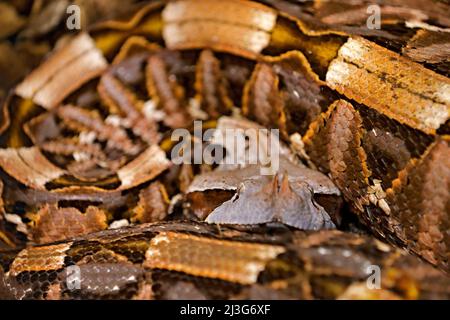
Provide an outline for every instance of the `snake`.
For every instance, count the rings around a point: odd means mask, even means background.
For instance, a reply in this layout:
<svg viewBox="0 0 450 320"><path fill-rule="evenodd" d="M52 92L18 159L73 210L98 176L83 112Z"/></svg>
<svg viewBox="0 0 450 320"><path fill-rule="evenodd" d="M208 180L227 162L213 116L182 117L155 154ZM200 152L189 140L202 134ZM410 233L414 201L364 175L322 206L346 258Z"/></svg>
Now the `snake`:
<svg viewBox="0 0 450 320"><path fill-rule="evenodd" d="M294 1L200 0L149 1L129 18L99 22L87 30L60 39L51 54L9 93L2 105L0 127L0 298L7 299L334 299L448 299L450 295L449 264L450 232L450 97L449 62L445 13L449 5L438 0L434 5L442 10L406 11L394 5L381 8L395 17L382 22L381 29L341 24L350 17L344 10L329 14L326 2L299 3ZM184 128L193 131L193 121L201 118L208 127L218 127L239 118L239 124L278 130L286 150L311 181L311 199L332 217L319 227L300 229L288 219L258 223L222 223L213 210L237 192L241 199L257 180L251 178L229 186L244 173L225 173L213 187L205 187L207 179L195 180L197 175L216 177L208 166L173 165L168 155L174 146L169 133ZM275 210L290 210L288 192L296 180L287 177L294 169L268 180L269 195L282 197ZM373 291L368 283L380 269L381 288ZM356 221L346 228L339 213L343 211ZM248 212L251 221L261 221L257 206ZM361 8L351 11L357 21Z"/></svg>

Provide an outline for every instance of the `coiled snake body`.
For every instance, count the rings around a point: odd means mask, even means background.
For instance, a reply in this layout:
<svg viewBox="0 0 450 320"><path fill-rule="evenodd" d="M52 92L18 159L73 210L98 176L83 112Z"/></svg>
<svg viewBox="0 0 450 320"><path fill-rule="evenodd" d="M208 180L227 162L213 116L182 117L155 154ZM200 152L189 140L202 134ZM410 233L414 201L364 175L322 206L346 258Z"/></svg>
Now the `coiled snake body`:
<svg viewBox="0 0 450 320"><path fill-rule="evenodd" d="M15 88L3 105L0 126L0 186L1 234L6 248L0 252L0 298L26 299L122 298L127 299L202 299L425 298L449 298L449 268L450 161L449 136L450 87L445 22L431 12L429 21L439 21L440 26L410 21L389 8L394 17L377 30L339 24L342 13L326 16L327 4L315 3L310 7L285 1L186 0L164 2L152 1L128 20L103 22L59 45L52 55ZM204 119L207 126L229 128L277 128L283 143L281 169L274 177L257 177L252 168L211 171L212 166L174 165L168 158L173 147L169 134L177 128L191 128L195 119ZM345 223L350 211L373 235L390 245L366 235L351 233ZM366 280L373 265L381 267L383 288L375 292L367 288ZM442 39L430 50L424 39L431 36ZM135 226L106 230L115 221ZM10 231L14 220L18 230Z"/></svg>

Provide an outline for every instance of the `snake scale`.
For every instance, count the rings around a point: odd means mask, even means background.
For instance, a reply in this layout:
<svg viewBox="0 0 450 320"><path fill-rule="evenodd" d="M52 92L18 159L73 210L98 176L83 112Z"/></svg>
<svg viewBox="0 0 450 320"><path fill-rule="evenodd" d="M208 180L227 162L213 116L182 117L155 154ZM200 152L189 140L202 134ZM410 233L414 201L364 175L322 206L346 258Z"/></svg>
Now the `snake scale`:
<svg viewBox="0 0 450 320"><path fill-rule="evenodd" d="M151 1L127 19L101 22L87 30L59 40L52 54L11 92L1 107L0 123L0 299L446 299L450 298L449 258L450 236L450 154L449 5L444 1L411 1L406 9L402 0L377 1L384 17L380 28L366 28L366 1L310 1L183 0L177 1ZM253 167L217 171L206 165L173 165L169 156L174 145L169 136L174 129L189 128L200 118L208 127L278 129L283 148L282 169L274 176L256 177ZM372 291L366 283L374 266L381 269L381 288Z"/></svg>

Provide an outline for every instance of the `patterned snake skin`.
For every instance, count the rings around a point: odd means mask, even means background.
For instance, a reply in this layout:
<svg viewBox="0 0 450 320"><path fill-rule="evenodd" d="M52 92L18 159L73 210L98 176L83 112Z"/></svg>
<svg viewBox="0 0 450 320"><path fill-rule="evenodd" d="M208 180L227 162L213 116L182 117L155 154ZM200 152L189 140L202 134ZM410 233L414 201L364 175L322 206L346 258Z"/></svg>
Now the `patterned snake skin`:
<svg viewBox="0 0 450 320"><path fill-rule="evenodd" d="M128 19L102 22L89 30L60 40L51 55L13 90L1 107L0 126L0 299L434 299L450 299L449 257L450 245L450 92L448 44L450 5L438 1L430 7L417 0L410 11L401 8L401 0L388 5L381 1L382 12L390 15L379 30L362 27L367 17L360 21L361 6L353 8L350 0L340 2L345 10L335 11L336 2L182 0L178 1L151 1ZM207 166L174 165L169 159L174 144L169 138L174 129L185 128L193 131L193 121L200 119L210 127L245 125L279 129L286 154L297 159L273 177L254 179L250 169L216 174ZM381 289L373 290L366 284L375 266L381 270ZM313 205L301 207L317 220L289 214L307 200ZM216 209L223 203L240 214L230 218L225 209ZM263 220L260 216L270 202L269 218ZM347 223L349 215L358 222ZM349 25L342 22L354 17Z"/></svg>

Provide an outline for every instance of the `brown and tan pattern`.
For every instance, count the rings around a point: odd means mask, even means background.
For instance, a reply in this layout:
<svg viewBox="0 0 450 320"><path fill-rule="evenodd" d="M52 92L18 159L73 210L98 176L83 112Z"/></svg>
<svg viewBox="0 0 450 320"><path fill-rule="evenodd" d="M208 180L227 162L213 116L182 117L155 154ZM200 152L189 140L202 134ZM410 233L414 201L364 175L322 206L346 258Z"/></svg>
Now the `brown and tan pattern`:
<svg viewBox="0 0 450 320"><path fill-rule="evenodd" d="M450 87L450 82L448 78L441 76L390 51L361 38L351 38L340 48L338 58L332 61L327 72L326 80L330 87L343 94L347 97L369 106L386 115L404 124L431 134L449 119L450 106L450 98L448 94Z"/></svg>
<svg viewBox="0 0 450 320"><path fill-rule="evenodd" d="M283 247L259 244L231 242L168 232L162 232L151 240L149 249L145 252L145 258L144 267L161 269L186 273L191 275L216 279L243 284L250 284L255 283L260 272L264 270L267 262L273 259L277 256L285 251Z"/></svg>
<svg viewBox="0 0 450 320"><path fill-rule="evenodd" d="M68 45L54 53L54 55L31 74L16 89L16 93L20 96L27 99L33 99L34 102L48 109L54 108L68 95L84 83L97 76L103 72L107 67L107 62L99 51L90 37L86 34L80 34Z"/></svg>
<svg viewBox="0 0 450 320"><path fill-rule="evenodd" d="M85 213L82 213L75 208L59 208L54 205L47 205L37 212L37 213L33 220L32 238L35 243L49 243L74 237L80 234L86 234L106 229L108 226L106 222L107 218L105 212L95 207L88 207Z"/></svg>

